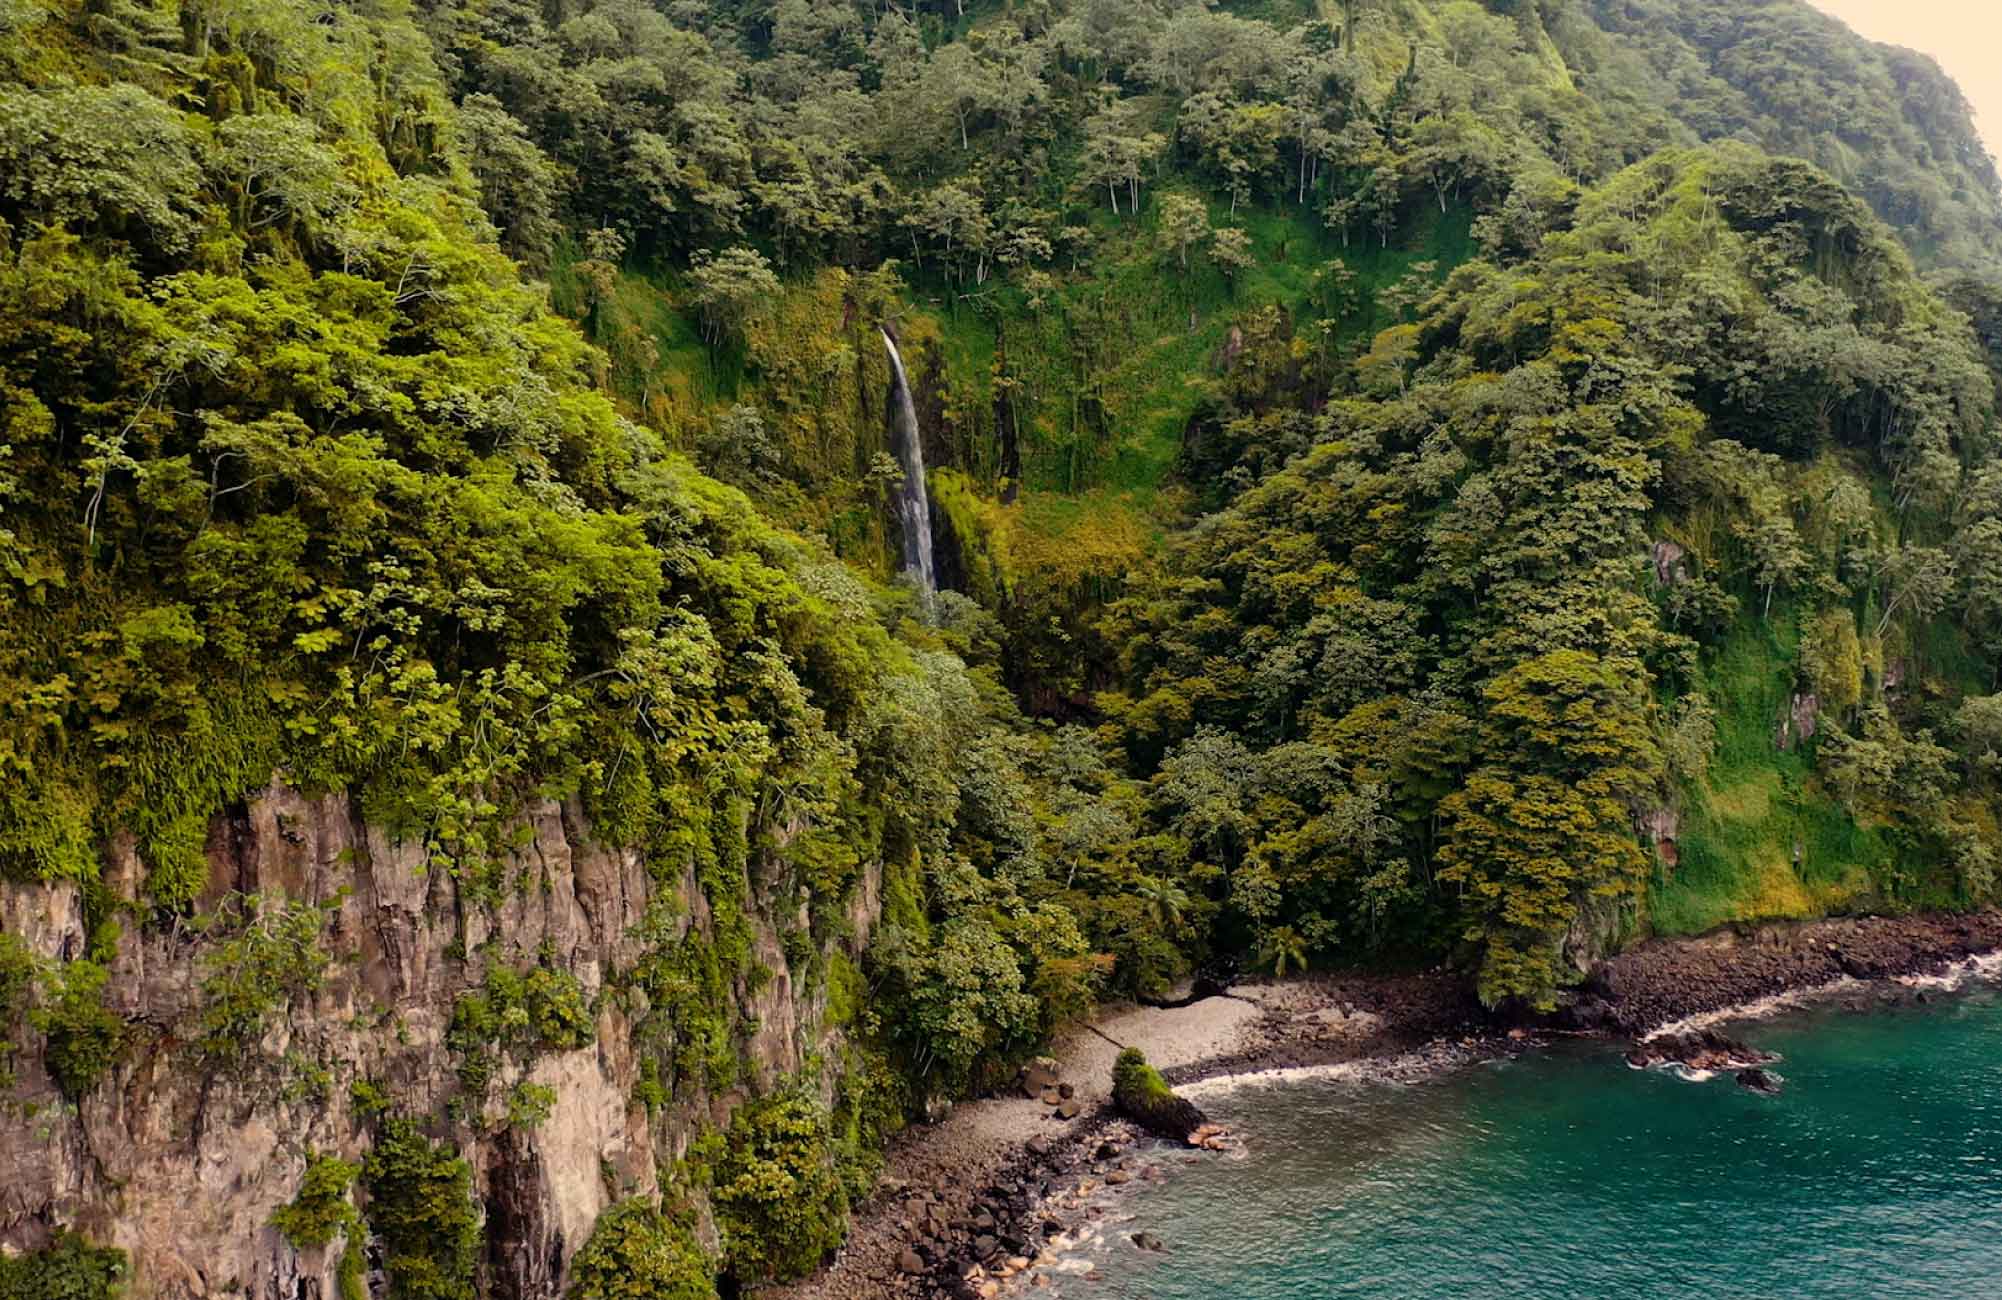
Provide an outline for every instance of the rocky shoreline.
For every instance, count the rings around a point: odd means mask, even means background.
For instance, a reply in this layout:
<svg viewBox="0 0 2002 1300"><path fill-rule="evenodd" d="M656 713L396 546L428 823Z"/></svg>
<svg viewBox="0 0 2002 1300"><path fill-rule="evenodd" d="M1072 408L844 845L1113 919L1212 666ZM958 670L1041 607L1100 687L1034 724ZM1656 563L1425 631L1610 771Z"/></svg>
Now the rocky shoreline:
<svg viewBox="0 0 2002 1300"><path fill-rule="evenodd" d="M1733 928L1690 939L1651 940L1597 966L1570 1005L1548 1017L1500 1017L1484 1012L1453 973L1443 970L1400 976L1321 975L1275 985L1254 985L1229 996L1254 1008L1219 1030L1211 1014L1193 1043L1226 1042L1222 1049L1163 1064L1162 1075L1176 1087L1224 1077L1355 1063L1397 1079L1427 1078L1457 1064L1526 1050L1553 1033L1633 1041L1641 1065L1676 1060L1683 1046L1710 1051L1727 1042L1702 1024L1764 1001L1902 977L1944 975L1960 961L2002 949L2002 910L1966 914L1844 919ZM1103 1230L1105 1196L1162 1175L1152 1149L1083 1073L1094 1061L1070 1061L1080 1089L1074 1118L1038 1113L1028 1131L991 1123L954 1126L957 1115L907 1134L891 1149L888 1176L858 1212L851 1241L830 1266L799 1283L760 1294L780 1300L882 1300L887 1297L942 1297L971 1300L1052 1284L1052 1264L1081 1238ZM1152 1032L1178 1042L1178 1017L1198 1015L1213 999L1181 1009L1125 1013L1084 1032L1110 1043L1144 1014ZM1777 1091L1777 1080L1740 1078L1744 1086ZM1757 1065L1756 1053L1732 1067Z"/></svg>

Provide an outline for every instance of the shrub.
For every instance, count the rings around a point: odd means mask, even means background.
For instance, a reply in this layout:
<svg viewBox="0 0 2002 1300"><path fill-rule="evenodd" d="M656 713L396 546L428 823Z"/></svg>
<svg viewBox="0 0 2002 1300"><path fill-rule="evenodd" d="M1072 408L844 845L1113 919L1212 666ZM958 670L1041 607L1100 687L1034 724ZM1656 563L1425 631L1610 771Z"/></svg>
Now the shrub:
<svg viewBox="0 0 2002 1300"><path fill-rule="evenodd" d="M477 1210L471 1198L471 1173L467 1162L449 1145L431 1142L408 1118L385 1118L364 1164L364 1180L369 1196L368 1225L382 1245L393 1300L477 1300L475 1270L481 1235Z"/></svg>
<svg viewBox="0 0 2002 1300"><path fill-rule="evenodd" d="M737 1112L728 1133L726 1150L715 1174L714 1202L721 1227L727 1264L739 1279L787 1279L804 1275L845 1238L848 1201L831 1159L826 1113L813 1101L796 1093L765 1098Z"/></svg>
<svg viewBox="0 0 2002 1300"><path fill-rule="evenodd" d="M75 1100L87 1094L123 1051L127 1030L124 1021L103 1004L103 991L108 981L108 970L94 961L80 959L59 967L49 975L47 1003L31 1014L31 1022L48 1037L45 1058L48 1070L66 1096Z"/></svg>
<svg viewBox="0 0 2002 1300"><path fill-rule="evenodd" d="M201 1048L213 1058L239 1057L262 1037L273 1013L284 1007L295 996L320 989L331 957L319 941L328 921L329 909L299 901L260 915L258 897L237 896L220 915L223 925L237 930L208 953L202 961Z"/></svg>
<svg viewBox="0 0 2002 1300"><path fill-rule="evenodd" d="M483 985L460 996L455 1004L447 1044L462 1057L459 1072L467 1087L477 1092L485 1087L495 1069L494 1051L526 1052L575 1050L592 1042L596 1025L580 982L569 972L539 966L525 972L498 965L488 969Z"/></svg>
<svg viewBox="0 0 2002 1300"><path fill-rule="evenodd" d="M0 932L0 1034L8 1034L23 1012L37 969L35 955L18 936ZM13 1087L12 1060L20 1045L10 1038L0 1038L0 1092Z"/></svg>
<svg viewBox="0 0 2002 1300"><path fill-rule="evenodd" d="M271 1222L295 1249L323 1247L339 1236L351 1236L360 1225L359 1216L347 1194L361 1167L333 1156L308 1155L307 1168L299 1191L292 1202L274 1212Z"/></svg>
<svg viewBox="0 0 2002 1300"><path fill-rule="evenodd" d="M546 1121L552 1112L556 1097L555 1091L547 1086L524 1082L515 1086L508 1095L507 1104L508 1125L519 1128L536 1128Z"/></svg>
<svg viewBox="0 0 2002 1300"><path fill-rule="evenodd" d="M572 1263L569 1300L715 1300L714 1266L689 1231L647 1200L635 1198L615 1204L599 1216L589 1239Z"/></svg>
<svg viewBox="0 0 2002 1300"><path fill-rule="evenodd" d="M60 1229L50 1245L41 1250L17 1255L0 1254L0 1300L115 1300L123 1291L127 1268L126 1252L113 1248L92 1246L83 1236Z"/></svg>

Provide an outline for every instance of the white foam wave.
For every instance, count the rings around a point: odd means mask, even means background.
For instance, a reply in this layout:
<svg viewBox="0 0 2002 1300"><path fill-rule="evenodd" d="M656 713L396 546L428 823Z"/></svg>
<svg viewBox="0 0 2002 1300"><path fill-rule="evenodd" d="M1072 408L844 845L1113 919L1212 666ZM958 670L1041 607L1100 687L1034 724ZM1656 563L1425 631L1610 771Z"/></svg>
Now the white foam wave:
<svg viewBox="0 0 2002 1300"><path fill-rule="evenodd" d="M1833 981L1692 1015L1660 1025L1641 1037L1643 1042L1666 1036L1697 1032L1730 1022L1763 1019L1863 985L1867 982L1845 975ZM1911 988L1955 990L1972 981L2002 979L2002 950L1964 958L1939 975L1901 975L1892 982Z"/></svg>
<svg viewBox="0 0 2002 1300"><path fill-rule="evenodd" d="M1935 975L1909 975L1898 977L1897 984L1918 989L1954 991L1971 982L2002 978L2002 951L1973 956L1955 963L1942 973Z"/></svg>
<svg viewBox="0 0 2002 1300"><path fill-rule="evenodd" d="M1221 1075L1177 1086L1175 1092L1192 1100L1223 1096L1251 1087L1293 1084L1303 1082L1368 1083L1409 1083L1465 1064L1477 1058L1465 1049L1436 1049L1313 1066L1276 1068Z"/></svg>
<svg viewBox="0 0 2002 1300"><path fill-rule="evenodd" d="M1696 1014L1662 1024L1642 1036L1641 1041L1646 1042L1659 1038L1700 1032L1729 1022L1763 1019L1859 985L1863 982L1847 975L1825 984L1790 990L1766 997Z"/></svg>

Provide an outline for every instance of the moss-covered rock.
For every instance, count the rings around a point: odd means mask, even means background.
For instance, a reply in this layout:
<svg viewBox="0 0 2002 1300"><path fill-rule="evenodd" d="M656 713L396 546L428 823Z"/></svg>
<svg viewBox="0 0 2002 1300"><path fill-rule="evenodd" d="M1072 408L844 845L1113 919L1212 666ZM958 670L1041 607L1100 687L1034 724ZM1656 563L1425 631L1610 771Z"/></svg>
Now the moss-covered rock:
<svg viewBox="0 0 2002 1300"><path fill-rule="evenodd" d="M1122 1051L1115 1064L1113 1075L1113 1099L1120 1112L1150 1132L1163 1137L1182 1140L1207 1121L1203 1112L1192 1103L1174 1093L1157 1070L1149 1064L1140 1049L1129 1047Z"/></svg>

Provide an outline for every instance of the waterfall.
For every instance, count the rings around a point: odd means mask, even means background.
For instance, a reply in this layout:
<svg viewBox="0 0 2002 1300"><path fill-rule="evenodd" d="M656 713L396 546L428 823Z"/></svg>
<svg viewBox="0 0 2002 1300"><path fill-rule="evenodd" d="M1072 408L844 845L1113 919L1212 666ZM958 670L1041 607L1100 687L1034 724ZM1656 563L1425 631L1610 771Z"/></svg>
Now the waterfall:
<svg viewBox="0 0 2002 1300"><path fill-rule="evenodd" d="M894 376L887 421L892 449L902 469L904 478L898 494L898 514L903 536L903 571L913 576L922 600L927 606L935 589L930 515L922 448L912 395L896 343L886 328L881 328Z"/></svg>

